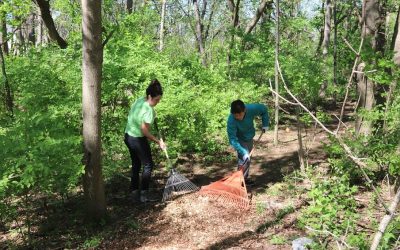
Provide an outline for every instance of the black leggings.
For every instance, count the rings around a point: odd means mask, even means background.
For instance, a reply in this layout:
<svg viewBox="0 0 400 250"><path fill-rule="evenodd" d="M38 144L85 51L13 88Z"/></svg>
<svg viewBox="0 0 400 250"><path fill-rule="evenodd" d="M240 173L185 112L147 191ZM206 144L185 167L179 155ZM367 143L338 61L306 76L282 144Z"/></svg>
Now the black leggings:
<svg viewBox="0 0 400 250"><path fill-rule="evenodd" d="M131 184L130 188L132 192L133 191L139 189L139 175L142 165L144 166L142 174L141 187L142 190L149 190L149 184L151 177L152 170L154 165L152 158L150 146L146 137L133 137L125 133L125 137L124 141L128 148L130 153L132 164L132 169Z"/></svg>

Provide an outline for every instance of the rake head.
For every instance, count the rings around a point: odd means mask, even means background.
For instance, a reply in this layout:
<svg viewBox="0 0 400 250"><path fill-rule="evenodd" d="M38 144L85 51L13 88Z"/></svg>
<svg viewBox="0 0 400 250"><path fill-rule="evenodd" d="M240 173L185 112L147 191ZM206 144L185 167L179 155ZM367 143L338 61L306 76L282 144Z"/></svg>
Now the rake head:
<svg viewBox="0 0 400 250"><path fill-rule="evenodd" d="M182 195L185 194L197 191L200 189L188 179L184 176L180 174L174 169L172 169L170 173L170 175L167 181L166 185L164 189L163 197L162 201L164 202L173 197L174 196Z"/></svg>
<svg viewBox="0 0 400 250"><path fill-rule="evenodd" d="M212 183L206 186L203 186L199 192L199 195L204 195L213 198L219 202L224 203L228 202L242 209L249 209L250 200L248 199L246 186L244 180L243 172L240 170L235 172L231 175L224 178L218 181Z"/></svg>

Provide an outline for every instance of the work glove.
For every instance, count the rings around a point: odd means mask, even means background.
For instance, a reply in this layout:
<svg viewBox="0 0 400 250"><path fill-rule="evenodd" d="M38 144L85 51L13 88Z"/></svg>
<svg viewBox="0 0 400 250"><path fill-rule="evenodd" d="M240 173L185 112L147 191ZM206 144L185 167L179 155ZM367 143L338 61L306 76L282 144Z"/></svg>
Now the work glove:
<svg viewBox="0 0 400 250"><path fill-rule="evenodd" d="M242 166L249 161L250 161L250 157L248 153L245 154L241 157L243 158L239 158L238 163L239 166Z"/></svg>
<svg viewBox="0 0 400 250"><path fill-rule="evenodd" d="M250 161L250 156L247 152L245 155L243 155L242 159L243 163Z"/></svg>
<svg viewBox="0 0 400 250"><path fill-rule="evenodd" d="M269 127L267 126L263 127L262 128L262 133L265 133L268 129L269 131Z"/></svg>
<svg viewBox="0 0 400 250"><path fill-rule="evenodd" d="M166 145L163 140L164 139L160 139L159 141L159 145L162 150L165 151L167 147L166 146Z"/></svg>

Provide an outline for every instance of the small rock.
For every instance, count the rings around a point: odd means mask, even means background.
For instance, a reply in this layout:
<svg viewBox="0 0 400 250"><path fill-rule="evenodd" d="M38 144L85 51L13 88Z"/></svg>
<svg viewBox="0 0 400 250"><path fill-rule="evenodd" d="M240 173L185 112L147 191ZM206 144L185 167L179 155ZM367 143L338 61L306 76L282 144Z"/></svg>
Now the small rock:
<svg viewBox="0 0 400 250"><path fill-rule="evenodd" d="M306 246L313 243L312 239L304 237L300 237L302 238L298 238L292 241L292 249L295 250L306 250L307 248Z"/></svg>

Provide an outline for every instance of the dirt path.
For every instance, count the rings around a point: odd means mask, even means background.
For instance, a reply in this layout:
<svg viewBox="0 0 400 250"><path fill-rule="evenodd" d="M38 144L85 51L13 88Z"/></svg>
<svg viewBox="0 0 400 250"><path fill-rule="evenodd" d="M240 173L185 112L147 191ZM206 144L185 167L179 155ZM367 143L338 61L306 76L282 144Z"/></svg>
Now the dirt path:
<svg viewBox="0 0 400 250"><path fill-rule="evenodd" d="M297 132L292 128L284 128L280 133L280 142L278 146L273 146L272 130L263 136L252 158L251 177L256 183L248 192L252 195L250 211L243 211L228 204L222 204L211 199L193 194L179 197L165 204L136 205L125 204L131 213L121 225L119 232L110 239L106 239L101 248L106 249L225 249L291 249L291 241L298 237L304 236L304 232L299 231L295 226L298 210L305 204L304 197L287 198L285 194L288 188L281 184L284 176L299 168L299 164L297 152ZM181 172L199 186L207 184L235 171L235 160L224 164L205 166L190 160L180 166ZM325 134L318 130L317 133L310 131L303 135L308 150L309 164L321 163L325 157L321 143L327 139ZM158 185L163 186L162 181Z"/></svg>

